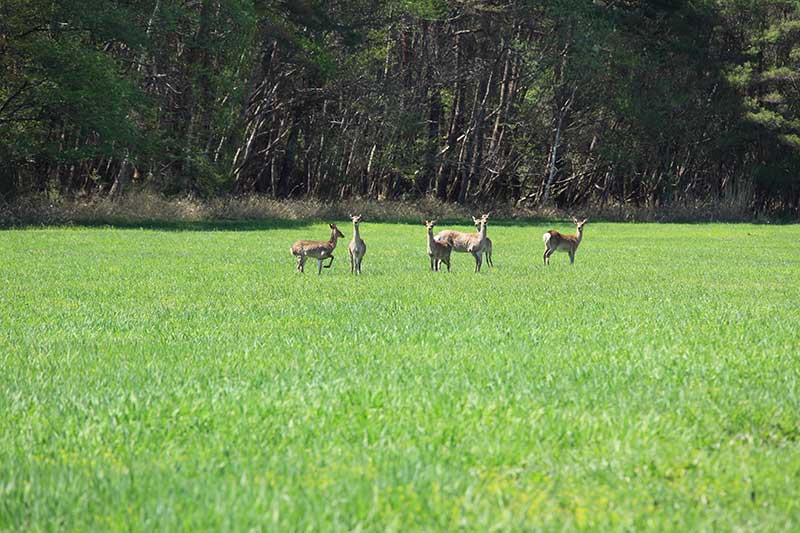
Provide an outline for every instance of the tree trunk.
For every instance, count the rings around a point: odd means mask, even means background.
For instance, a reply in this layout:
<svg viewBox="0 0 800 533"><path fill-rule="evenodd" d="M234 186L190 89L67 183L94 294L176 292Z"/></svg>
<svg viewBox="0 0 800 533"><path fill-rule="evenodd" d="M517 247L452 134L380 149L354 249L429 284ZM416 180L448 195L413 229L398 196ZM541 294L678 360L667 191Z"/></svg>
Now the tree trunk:
<svg viewBox="0 0 800 533"><path fill-rule="evenodd" d="M418 193L423 196L427 194L431 184L435 180L436 151L438 143L440 115L441 115L441 97L437 89L432 89L428 99L428 105L429 109L427 135L423 168L417 179L416 186Z"/></svg>
<svg viewBox="0 0 800 533"><path fill-rule="evenodd" d="M133 167L127 155L126 155L117 174L114 182L109 193L109 197L113 200L117 200L123 196L125 189L129 183L133 173Z"/></svg>
<svg viewBox="0 0 800 533"><path fill-rule="evenodd" d="M465 85L462 78L462 62L461 35L457 35L455 39L456 67L456 80L454 86L454 93L455 99L452 109L447 144L443 152L444 160L439 169L439 173L437 183L437 197L441 200L446 200L453 167L452 163L459 132L461 131L463 122L463 111L465 96Z"/></svg>
<svg viewBox="0 0 800 533"><path fill-rule="evenodd" d="M294 171L295 156L301 122L299 110L296 109L291 112L288 139L278 179L278 187L276 193L276 197L281 198L287 197L292 183L292 178Z"/></svg>

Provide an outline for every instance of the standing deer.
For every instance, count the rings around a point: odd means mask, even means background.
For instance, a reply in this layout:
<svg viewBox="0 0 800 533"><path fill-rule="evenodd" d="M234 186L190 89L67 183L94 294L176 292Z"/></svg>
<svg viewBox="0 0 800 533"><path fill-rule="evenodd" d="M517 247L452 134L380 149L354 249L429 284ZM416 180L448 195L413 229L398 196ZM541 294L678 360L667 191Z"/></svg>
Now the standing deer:
<svg viewBox="0 0 800 533"><path fill-rule="evenodd" d="M453 248L451 239L447 239L443 241L437 241L433 235L433 228L437 221L422 221L427 230L427 252L430 258L431 271L440 271L440 266L442 262L447 265L448 273L450 270L450 256Z"/></svg>
<svg viewBox="0 0 800 533"><path fill-rule="evenodd" d="M492 242L487 236L485 239L483 251L483 258L487 263L489 267L493 267L492 252ZM476 229L480 230L480 225L478 219L474 219Z"/></svg>
<svg viewBox="0 0 800 533"><path fill-rule="evenodd" d="M480 230L476 233L468 233L451 230L444 230L437 234L435 239L440 242L447 240L451 240L453 250L457 252L467 252L472 254L475 259L475 273L480 272L480 268L482 263L482 253L485 245L486 237L486 230L488 223L489 213L483 215L479 218L473 217L473 222Z"/></svg>
<svg viewBox="0 0 800 533"><path fill-rule="evenodd" d="M545 250L543 258L545 265L549 265L549 259L552 254L557 251L566 252L569 254L570 264L573 264L576 251L582 239L583 233L583 227L588 220L588 218L579 222L575 217L571 217L577 228L577 233L574 235L565 235L554 230L550 230L543 234L543 239L545 246Z"/></svg>
<svg viewBox="0 0 800 533"><path fill-rule="evenodd" d="M344 234L337 228L335 224L329 224L331 231L331 236L328 242L307 240L299 240L294 243L291 248L291 253L297 257L297 270L304 273L304 265L308 256L317 259L318 265L318 274L321 274L324 259L330 258L329 262L324 268L330 268L334 259L333 252L337 244L338 237L344 238Z"/></svg>
<svg viewBox="0 0 800 533"><path fill-rule="evenodd" d="M360 236L359 225L362 219L361 215L350 215L353 224L354 232L353 238L349 244L348 250L350 257L350 272L353 273L361 274L361 266L362 260L366 252L366 245Z"/></svg>

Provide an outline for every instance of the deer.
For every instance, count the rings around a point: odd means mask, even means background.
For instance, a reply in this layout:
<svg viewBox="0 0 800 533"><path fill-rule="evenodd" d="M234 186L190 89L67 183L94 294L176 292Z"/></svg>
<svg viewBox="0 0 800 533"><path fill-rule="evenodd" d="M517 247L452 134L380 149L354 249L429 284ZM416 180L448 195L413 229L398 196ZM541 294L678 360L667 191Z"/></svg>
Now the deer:
<svg viewBox="0 0 800 533"><path fill-rule="evenodd" d="M290 250L293 255L297 257L297 270L304 274L304 266L308 256L317 259L318 265L318 275L320 274L323 267L323 260L329 258L329 263L324 268L330 268L334 259L333 252L336 247L338 238L345 238L344 234L337 228L335 224L329 224L331 235L329 241L325 242L321 241L303 240L299 240L294 243Z"/></svg>
<svg viewBox="0 0 800 533"><path fill-rule="evenodd" d="M483 251L483 258L486 262L489 267L493 267L492 252L492 242L487 236L485 239ZM476 229L480 230L480 226L478 222L475 222Z"/></svg>
<svg viewBox="0 0 800 533"><path fill-rule="evenodd" d="M441 263L446 263L448 272L450 271L450 257L453 247L452 239L448 238L442 241L437 241L433 235L433 228L437 222L436 220L428 221L426 220L422 222L426 226L427 232L427 252L430 258L430 263L431 271L440 271L440 267Z"/></svg>
<svg viewBox="0 0 800 533"><path fill-rule="evenodd" d="M486 230L488 223L489 213L481 215L480 218L473 217L473 222L480 230L476 233L468 233L451 230L444 230L437 234L435 239L440 242L445 241L449 239L452 243L452 249L457 252L464 252L471 253L475 259L475 272L479 274L482 262L482 254L486 240Z"/></svg>
<svg viewBox="0 0 800 533"><path fill-rule="evenodd" d="M361 238L359 230L359 224L362 219L361 215L349 215L353 224L353 237L348 247L348 251L350 256L350 273L361 274L361 264L366 251L366 247L365 243Z"/></svg>
<svg viewBox="0 0 800 533"><path fill-rule="evenodd" d="M577 233L574 235L565 235L553 230L549 230L543 234L543 240L545 245L545 249L543 259L545 265L549 265L549 259L552 254L557 251L566 252L569 254L570 264L574 264L575 253L582 240L584 226L589 218L579 221L574 217L571 218L577 227Z"/></svg>

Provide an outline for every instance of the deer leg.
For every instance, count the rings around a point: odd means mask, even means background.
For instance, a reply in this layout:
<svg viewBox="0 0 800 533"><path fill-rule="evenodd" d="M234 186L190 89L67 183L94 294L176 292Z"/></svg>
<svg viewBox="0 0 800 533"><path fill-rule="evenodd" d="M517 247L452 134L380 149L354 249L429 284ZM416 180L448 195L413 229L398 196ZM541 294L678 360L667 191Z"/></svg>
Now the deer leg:
<svg viewBox="0 0 800 533"><path fill-rule="evenodd" d="M304 273L304 265L306 260L306 256L299 256L298 259L298 270L302 273Z"/></svg>
<svg viewBox="0 0 800 533"><path fill-rule="evenodd" d="M353 254L352 251L347 251L349 252L350 264L350 272L351 274L354 273L355 269L355 259Z"/></svg>
<svg viewBox="0 0 800 533"><path fill-rule="evenodd" d="M570 251L569 254L570 264L574 264L575 251Z"/></svg>
<svg viewBox="0 0 800 533"><path fill-rule="evenodd" d="M334 256L332 255L330 255L330 260L328 264L323 267L326 268L331 268L332 262L333 264ZM323 260L320 260L320 265L322 261Z"/></svg>
<svg viewBox="0 0 800 533"><path fill-rule="evenodd" d="M317 260L318 264L318 276L319 274L320 276L323 265L323 261L322 258Z"/></svg>
<svg viewBox="0 0 800 533"><path fill-rule="evenodd" d="M480 271L481 264L482 260L482 253L483 252L479 251L477 253L475 252L472 253L475 259L475 273L479 273Z"/></svg>
<svg viewBox="0 0 800 533"><path fill-rule="evenodd" d="M489 267L493 267L493 263L491 253L487 252L484 254L487 263Z"/></svg>
<svg viewBox="0 0 800 533"><path fill-rule="evenodd" d="M364 256L357 258L357 274L361 275L361 268L363 257Z"/></svg>
<svg viewBox="0 0 800 533"><path fill-rule="evenodd" d="M446 263L448 274L450 271L450 259L448 256L445 261L445 265Z"/></svg>

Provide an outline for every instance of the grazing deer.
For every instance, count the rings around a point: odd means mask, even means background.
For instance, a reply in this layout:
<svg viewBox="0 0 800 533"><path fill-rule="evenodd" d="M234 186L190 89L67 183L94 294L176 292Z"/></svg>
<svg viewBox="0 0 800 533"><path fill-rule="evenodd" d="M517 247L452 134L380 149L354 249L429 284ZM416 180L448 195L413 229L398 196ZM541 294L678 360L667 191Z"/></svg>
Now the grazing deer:
<svg viewBox="0 0 800 533"><path fill-rule="evenodd" d="M440 271L440 266L442 262L447 265L448 273L450 270L450 256L453 248L452 244L452 240L448 238L442 241L437 241L433 235L433 228L437 221L422 221L427 230L427 252L430 258L431 271Z"/></svg>
<svg viewBox="0 0 800 533"><path fill-rule="evenodd" d="M359 225L362 219L361 215L350 215L353 224L354 232L353 238L349 244L348 249L350 257L350 272L353 273L361 274L361 266L362 260L366 252L366 245L360 236Z"/></svg>
<svg viewBox="0 0 800 533"><path fill-rule="evenodd" d="M573 264L576 251L582 239L583 233L583 228L588 218L579 222L575 217L571 217L577 228L577 233L574 235L565 235L554 230L550 230L543 234L543 239L545 246L545 250L543 258L545 265L549 265L549 259L552 254L557 251L567 252L569 254L570 264Z"/></svg>
<svg viewBox="0 0 800 533"><path fill-rule="evenodd" d="M344 238L344 234L337 228L335 224L329 224L331 231L331 236L328 242L307 240L299 240L294 243L291 248L291 253L297 257L297 270L304 273L304 265L308 256L317 259L318 265L318 274L321 274L324 259L331 258L328 264L324 268L330 268L334 259L333 252L337 244L338 237Z"/></svg>
<svg viewBox="0 0 800 533"><path fill-rule="evenodd" d="M483 249L483 257L489 267L493 267L492 252L492 241L486 236ZM478 220L475 224L476 229L480 230L480 225Z"/></svg>
<svg viewBox="0 0 800 533"><path fill-rule="evenodd" d="M444 230L435 236L436 240L441 242L447 240L451 240L453 250L457 252L467 252L472 254L475 259L475 273L480 272L480 268L482 263L482 253L485 245L486 237L486 230L488 223L489 213L483 215L479 218L473 217L473 222L480 230L476 233L468 233L451 230Z"/></svg>

